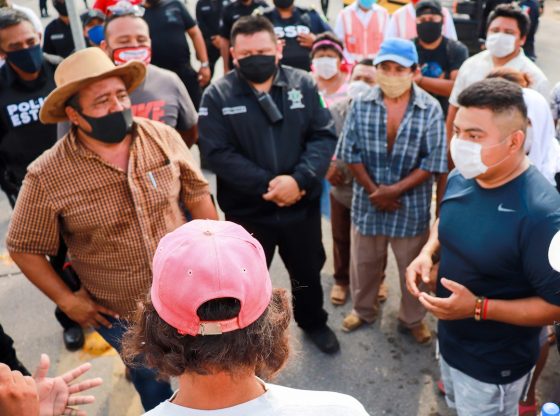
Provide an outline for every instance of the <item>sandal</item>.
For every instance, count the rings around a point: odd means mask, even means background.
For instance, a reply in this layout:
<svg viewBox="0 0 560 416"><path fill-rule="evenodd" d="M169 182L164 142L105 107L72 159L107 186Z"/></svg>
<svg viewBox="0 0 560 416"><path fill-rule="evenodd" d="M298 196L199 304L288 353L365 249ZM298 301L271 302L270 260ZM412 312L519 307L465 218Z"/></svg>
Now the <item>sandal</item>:
<svg viewBox="0 0 560 416"><path fill-rule="evenodd" d="M338 284L334 284L331 290L331 292L330 296L332 304L337 305L344 305L346 301L348 292L348 286L343 286Z"/></svg>

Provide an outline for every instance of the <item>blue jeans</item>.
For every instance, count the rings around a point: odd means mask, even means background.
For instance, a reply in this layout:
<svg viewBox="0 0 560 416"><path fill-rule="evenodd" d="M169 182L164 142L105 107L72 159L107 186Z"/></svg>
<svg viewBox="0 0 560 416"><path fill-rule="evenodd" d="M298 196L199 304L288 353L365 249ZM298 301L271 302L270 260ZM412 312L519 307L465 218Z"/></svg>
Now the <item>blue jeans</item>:
<svg viewBox="0 0 560 416"><path fill-rule="evenodd" d="M145 411L148 411L154 408L162 402L170 398L173 394L170 383L156 380L157 372L144 366L138 367L129 367L132 382L139 395ZM126 321L122 321L106 317L112 324L112 328L108 328L101 326L96 330L111 346L121 353L121 342L123 335L127 330ZM140 357L137 362L141 362Z"/></svg>

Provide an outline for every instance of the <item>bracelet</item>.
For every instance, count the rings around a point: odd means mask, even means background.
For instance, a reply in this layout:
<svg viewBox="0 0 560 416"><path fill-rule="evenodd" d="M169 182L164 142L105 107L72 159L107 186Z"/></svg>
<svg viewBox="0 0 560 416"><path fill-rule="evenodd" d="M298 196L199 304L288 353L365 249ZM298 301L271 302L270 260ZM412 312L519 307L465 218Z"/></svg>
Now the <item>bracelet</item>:
<svg viewBox="0 0 560 416"><path fill-rule="evenodd" d="M489 301L489 299L488 298L484 298L484 299L483 309L482 320L486 320L487 318L487 312Z"/></svg>
<svg viewBox="0 0 560 416"><path fill-rule="evenodd" d="M482 311L485 297L477 297L476 300L475 310L474 313L474 318L476 321L480 321L481 319Z"/></svg>
<svg viewBox="0 0 560 416"><path fill-rule="evenodd" d="M209 62L207 61L205 62L201 62L201 68L209 68Z"/></svg>

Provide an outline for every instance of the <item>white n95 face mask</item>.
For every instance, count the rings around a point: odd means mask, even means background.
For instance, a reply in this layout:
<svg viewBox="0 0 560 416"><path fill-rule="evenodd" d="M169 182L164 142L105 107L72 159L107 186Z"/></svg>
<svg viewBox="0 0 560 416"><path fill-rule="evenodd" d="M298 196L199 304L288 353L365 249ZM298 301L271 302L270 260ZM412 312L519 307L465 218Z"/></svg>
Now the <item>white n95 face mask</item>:
<svg viewBox="0 0 560 416"><path fill-rule="evenodd" d="M329 57L323 57L319 58L312 59L312 63L314 71L319 77L327 80L332 78L337 74L339 69L338 66L338 62L337 58Z"/></svg>
<svg viewBox="0 0 560 416"><path fill-rule="evenodd" d="M510 157L510 154L500 161L490 166L485 165L482 160L482 145L469 141L461 139L454 135L450 144L450 150L452 159L458 171L467 179L472 179L487 172L487 170L500 164ZM486 148L490 148L499 146L507 140L507 136L505 139L496 144L483 147Z"/></svg>
<svg viewBox="0 0 560 416"><path fill-rule="evenodd" d="M492 33L487 36L485 44L487 50L494 56L500 58L504 57L514 52L515 48L515 41L516 39L514 35L503 33Z"/></svg>
<svg viewBox="0 0 560 416"><path fill-rule="evenodd" d="M356 80L358 81L353 81L349 84L348 88L347 93L350 98L355 99L362 95L366 94L367 93L371 90L371 86L367 83L366 82L361 80Z"/></svg>

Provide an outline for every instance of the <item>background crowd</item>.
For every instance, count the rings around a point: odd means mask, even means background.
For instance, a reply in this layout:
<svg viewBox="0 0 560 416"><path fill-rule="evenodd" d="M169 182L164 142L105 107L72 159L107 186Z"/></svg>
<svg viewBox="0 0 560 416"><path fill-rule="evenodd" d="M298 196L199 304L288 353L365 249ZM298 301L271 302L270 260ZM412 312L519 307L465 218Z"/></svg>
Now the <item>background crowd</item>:
<svg viewBox="0 0 560 416"><path fill-rule="evenodd" d="M335 278L329 298L334 305L353 304L340 325L345 333L375 322L388 295L385 280L389 245L397 261L401 300L396 325L417 344L429 343L434 335L424 319L428 311L440 319L437 334L441 355L441 392L460 415L537 414L536 386L554 336L548 325L560 317L560 275L554 268L560 249L554 246L560 227L560 146L557 136L560 85L553 88L535 62L534 34L539 19L539 3L502 3L489 10L480 51L473 54L458 40L450 12L436 0L413 2L391 15L372 0L360 0L342 9L332 28L319 11L295 6L293 1L198 1L194 18L179 0L97 1L80 16L87 48L76 53L65 1L53 1L57 16L43 31L32 12L9 5L0 9L0 53L5 61L0 71L0 184L14 210L7 239L9 253L26 277L57 305L55 315L62 327L65 346L72 351L84 346L83 327L92 327L122 355L145 410L164 415L170 410L158 405L172 396L169 380L157 376L185 376L183 390L194 391L205 383L196 377L209 373L237 374L235 365L175 363L184 371L170 371L171 364L161 360L171 339L154 339L153 351L138 328L124 335L131 324L147 318L142 313L158 314L163 329L193 336L194 345L185 337L183 361L201 336L242 330L256 323L268 303L246 324L227 325L244 307L240 293L219 295L241 300L241 307L189 311L203 320L223 322L220 328L202 323L192 334L174 316L192 293L167 293L155 303L156 279L170 279L174 289L178 279L156 269L160 239L170 232L188 240L184 221L219 218L215 202L226 218L252 234L265 269L271 265L276 248L290 275L294 321L322 353L335 354L341 347L324 307L320 274L326 259L322 241L321 212L331 219ZM285 358L275 364L256 361L245 388L222 385L240 394L219 404L178 394L171 401L186 408L211 410L244 403L276 389L253 379L280 370ZM364 414L360 404L335 397L311 399L309 414L319 414L328 408L341 414ZM11 338L0 329L0 358L12 369L29 374L13 350ZM216 201L189 148L199 146L202 165L217 175ZM190 276L200 263L220 264L201 255L178 265ZM291 406L305 402L293 391L272 394ZM219 297L214 286L208 285L203 304ZM207 225L200 232L221 235L221 226ZM144 301L151 288L152 298L135 318L138 301ZM91 399L71 399L64 387L69 408ZM50 15L47 3L40 3L42 17ZM514 220L503 221L503 213L517 213ZM201 275L211 280L217 276L206 269ZM96 386L97 380L70 394Z"/></svg>

